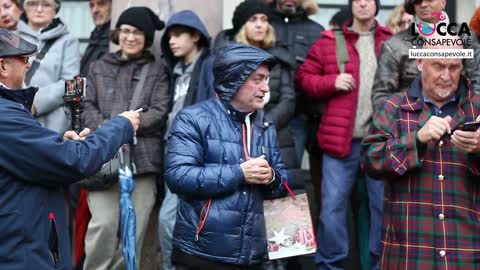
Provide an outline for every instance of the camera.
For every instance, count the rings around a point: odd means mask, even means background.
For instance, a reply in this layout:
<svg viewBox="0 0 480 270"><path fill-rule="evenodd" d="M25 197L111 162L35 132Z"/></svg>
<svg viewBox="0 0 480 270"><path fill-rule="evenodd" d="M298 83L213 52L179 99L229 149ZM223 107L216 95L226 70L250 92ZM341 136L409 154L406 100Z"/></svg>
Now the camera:
<svg viewBox="0 0 480 270"><path fill-rule="evenodd" d="M65 88L64 99L66 103L73 102L80 102L83 97L85 97L86 91L86 78L84 77L77 77L71 80L65 80Z"/></svg>

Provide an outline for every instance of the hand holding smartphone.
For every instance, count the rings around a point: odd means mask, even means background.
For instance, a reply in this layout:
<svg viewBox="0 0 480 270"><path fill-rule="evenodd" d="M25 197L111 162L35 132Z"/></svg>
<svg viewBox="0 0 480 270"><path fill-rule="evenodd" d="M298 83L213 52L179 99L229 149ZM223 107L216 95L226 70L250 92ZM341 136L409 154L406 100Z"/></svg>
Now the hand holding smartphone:
<svg viewBox="0 0 480 270"><path fill-rule="evenodd" d="M479 127L480 129L480 121L476 122L477 121L473 121L471 122L467 122L458 124L452 131L452 133L456 130L466 131L470 131L471 132L476 131Z"/></svg>

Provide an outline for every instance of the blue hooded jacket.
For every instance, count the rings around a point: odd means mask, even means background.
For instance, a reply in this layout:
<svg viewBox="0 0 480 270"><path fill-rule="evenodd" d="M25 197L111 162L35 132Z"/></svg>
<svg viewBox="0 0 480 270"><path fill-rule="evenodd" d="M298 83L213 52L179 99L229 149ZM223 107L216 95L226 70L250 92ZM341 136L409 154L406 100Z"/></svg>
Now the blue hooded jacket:
<svg viewBox="0 0 480 270"><path fill-rule="evenodd" d="M252 124L250 157L260 157L263 153L275 173L275 179L270 185L254 185L246 183L240 164L246 160L243 142L242 127L245 123L246 114L235 110L229 103L233 96L251 73L262 63L273 63L271 55L258 48L242 44L234 44L225 47L216 54L214 66L215 82L215 89L219 98L214 98L186 108L178 113L169 135L165 177L170 190L179 195L179 202L173 240L174 249L210 261L246 266L260 263L267 249L266 232L263 211L263 199L285 195L285 190L282 181L288 181L288 173L280 155L275 128L270 121L265 118L262 110L255 111ZM203 227L196 237L196 232L199 227L201 212L210 198L211 206Z"/></svg>
<svg viewBox="0 0 480 270"><path fill-rule="evenodd" d="M174 56L169 46L169 36L168 32L172 27L179 26L186 26L198 31L200 33L201 37L198 43L203 51L196 63L190 81L189 88L185 100L184 107L206 100L214 95L213 84L214 77L212 70L213 58L210 52L211 38L207 30L197 14L190 10L185 10L174 13L167 23L165 31L161 41L161 46L165 60L171 71L172 71L178 60Z"/></svg>
<svg viewBox="0 0 480 270"><path fill-rule="evenodd" d="M0 270L28 269L45 270L57 269L68 270L72 268L71 249L68 229L63 187L93 174L100 169L103 164L113 157L121 145L127 143L133 137L133 128L128 119L120 116L114 118L82 141L64 141L62 135L41 126L31 114L30 110L36 90L32 88L15 91L0 87L0 168Z"/></svg>

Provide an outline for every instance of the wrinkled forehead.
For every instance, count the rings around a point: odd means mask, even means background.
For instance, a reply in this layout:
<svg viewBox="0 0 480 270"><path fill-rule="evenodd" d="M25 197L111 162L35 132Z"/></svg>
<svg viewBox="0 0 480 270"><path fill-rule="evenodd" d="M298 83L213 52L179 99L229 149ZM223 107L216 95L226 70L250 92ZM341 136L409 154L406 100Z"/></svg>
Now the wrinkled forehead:
<svg viewBox="0 0 480 270"><path fill-rule="evenodd" d="M261 64L250 74L250 77L260 77L264 78L265 77L269 77L270 73L269 66L265 63Z"/></svg>
<svg viewBox="0 0 480 270"><path fill-rule="evenodd" d="M446 68L450 68L462 66L462 59L460 58L428 58L423 60L425 62L432 66L442 67Z"/></svg>

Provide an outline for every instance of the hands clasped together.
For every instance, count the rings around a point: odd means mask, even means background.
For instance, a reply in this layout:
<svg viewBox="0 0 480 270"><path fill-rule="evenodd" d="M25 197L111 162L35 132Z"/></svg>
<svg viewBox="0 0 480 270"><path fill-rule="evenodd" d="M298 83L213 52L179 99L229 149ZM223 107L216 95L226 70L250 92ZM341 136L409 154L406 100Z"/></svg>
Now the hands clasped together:
<svg viewBox="0 0 480 270"><path fill-rule="evenodd" d="M265 158L265 154L261 156L256 158L247 158L247 160L240 165L244 175L245 181L250 184L270 184L273 179L273 174L272 169L269 164Z"/></svg>

